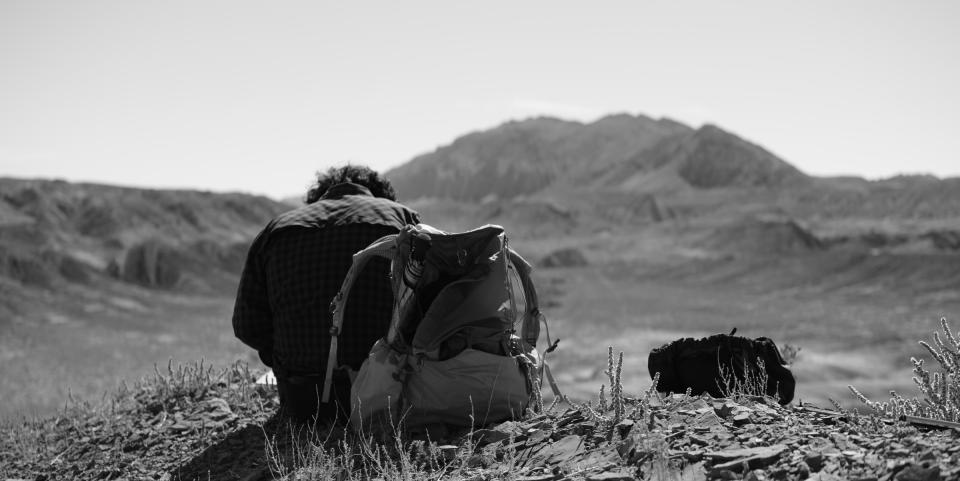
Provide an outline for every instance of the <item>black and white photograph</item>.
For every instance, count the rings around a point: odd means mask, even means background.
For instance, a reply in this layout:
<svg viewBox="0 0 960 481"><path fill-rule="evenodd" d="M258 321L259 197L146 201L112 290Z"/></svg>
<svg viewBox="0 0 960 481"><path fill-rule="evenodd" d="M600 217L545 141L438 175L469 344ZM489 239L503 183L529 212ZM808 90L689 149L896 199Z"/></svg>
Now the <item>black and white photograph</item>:
<svg viewBox="0 0 960 481"><path fill-rule="evenodd" d="M0 0L0 481L108 480L624 481L628 480L925 481L960 480L960 3L948 0L514 1Z"/></svg>

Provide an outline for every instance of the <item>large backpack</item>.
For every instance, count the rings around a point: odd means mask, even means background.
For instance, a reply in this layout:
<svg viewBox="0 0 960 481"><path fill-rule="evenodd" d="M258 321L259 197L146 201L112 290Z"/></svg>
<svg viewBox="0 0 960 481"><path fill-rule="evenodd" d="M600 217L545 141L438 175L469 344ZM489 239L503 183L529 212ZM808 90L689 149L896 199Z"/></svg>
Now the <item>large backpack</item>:
<svg viewBox="0 0 960 481"><path fill-rule="evenodd" d="M734 335L736 328L729 334L719 334L699 339L687 338L679 339L651 351L648 357L648 370L652 379L659 372L657 390L663 392L683 393L689 388L695 396L706 392L715 397L725 397L738 391L749 390L751 394L765 394L778 399L780 404L788 404L794 396L795 378L776 345L771 339L764 337L752 339Z"/></svg>
<svg viewBox="0 0 960 481"><path fill-rule="evenodd" d="M354 255L352 265L336 298L332 302L333 328L322 400L328 400L332 371L336 367L337 342L352 285L368 260L378 256L390 259L394 304L389 330L374 346L355 378L351 392L351 422L358 430L368 427L375 418L404 423L407 429L439 424L461 427L474 426L521 417L526 409L542 404L539 391L544 364L536 345L544 317L539 308L536 291L530 277L531 265L509 247L502 226L489 225L467 232L450 234L422 224L406 227L397 235L385 236Z"/></svg>

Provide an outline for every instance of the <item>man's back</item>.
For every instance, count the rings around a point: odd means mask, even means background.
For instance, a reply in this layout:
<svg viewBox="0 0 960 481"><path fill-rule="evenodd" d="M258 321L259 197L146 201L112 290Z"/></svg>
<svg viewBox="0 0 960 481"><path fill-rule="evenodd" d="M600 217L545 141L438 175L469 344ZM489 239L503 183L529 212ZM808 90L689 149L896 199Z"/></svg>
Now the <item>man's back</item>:
<svg viewBox="0 0 960 481"><path fill-rule="evenodd" d="M233 322L237 337L260 352L262 359L277 370L293 375L315 375L324 372L328 350L331 319L329 306L350 266L352 255L380 237L398 232L403 225L420 222L415 212L393 201L373 196L362 186L348 183L334 186L319 201L283 214L272 221L258 236L250 250L238 293ZM350 309L340 340L340 363L358 368L374 341L389 327L392 304L392 294L388 276L389 265L384 261L367 266L351 296Z"/></svg>

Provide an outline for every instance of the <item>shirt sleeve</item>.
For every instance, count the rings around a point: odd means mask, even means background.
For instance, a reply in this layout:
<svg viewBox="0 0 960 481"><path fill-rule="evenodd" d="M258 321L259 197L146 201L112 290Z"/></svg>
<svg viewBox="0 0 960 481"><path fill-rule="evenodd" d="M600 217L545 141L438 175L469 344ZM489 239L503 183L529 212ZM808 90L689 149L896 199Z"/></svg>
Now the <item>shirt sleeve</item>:
<svg viewBox="0 0 960 481"><path fill-rule="evenodd" d="M273 321L270 309L263 262L260 255L267 237L265 229L255 239L249 251L241 277L234 309L232 321L235 336L244 343L258 351L262 360L272 358L273 342Z"/></svg>

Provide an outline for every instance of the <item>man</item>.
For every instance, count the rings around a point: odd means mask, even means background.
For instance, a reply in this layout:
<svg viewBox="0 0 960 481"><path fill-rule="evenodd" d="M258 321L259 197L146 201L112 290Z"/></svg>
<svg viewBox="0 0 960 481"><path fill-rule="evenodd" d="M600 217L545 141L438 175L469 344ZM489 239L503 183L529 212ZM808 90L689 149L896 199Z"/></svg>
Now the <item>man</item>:
<svg viewBox="0 0 960 481"><path fill-rule="evenodd" d="M282 411L295 419L306 420L316 417L318 421L348 418L350 381L345 371L335 371L330 402L319 402L329 349L332 318L329 307L351 264L353 254L383 236L397 233L404 225L419 223L419 214L396 202L396 193L389 182L367 167L349 165L319 174L306 196L306 205L283 214L271 221L257 237L250 248L239 286L233 317L234 333L240 340L258 351L261 360L273 369L277 379ZM351 293L339 342L339 364L358 369L374 343L389 327L393 302L389 276L389 263L384 259L375 259L364 269Z"/></svg>

